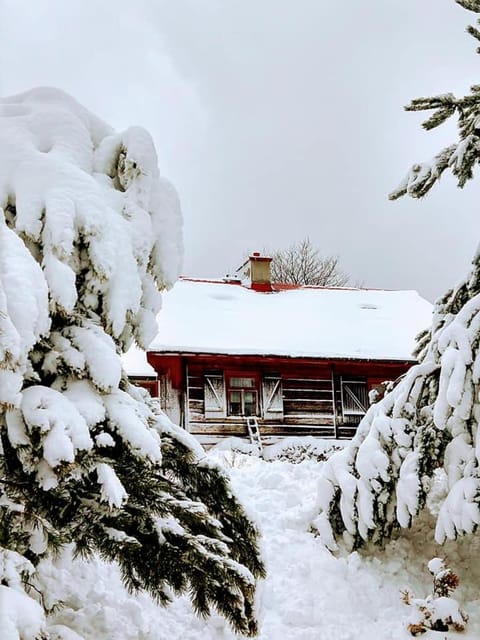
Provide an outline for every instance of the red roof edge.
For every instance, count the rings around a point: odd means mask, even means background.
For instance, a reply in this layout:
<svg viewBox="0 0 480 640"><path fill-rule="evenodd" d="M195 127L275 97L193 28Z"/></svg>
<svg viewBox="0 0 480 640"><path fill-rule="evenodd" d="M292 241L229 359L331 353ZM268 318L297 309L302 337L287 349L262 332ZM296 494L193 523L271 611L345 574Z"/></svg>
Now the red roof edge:
<svg viewBox="0 0 480 640"><path fill-rule="evenodd" d="M391 289L367 287L339 287L331 286L309 285L302 285L287 283L279 283L273 282L270 289L266 289L265 291L301 290L309 289L313 290L364 291L390 291L395 292L404 290ZM219 278L204 278L180 275L178 279L182 281L203 283L212 284L223 284L237 286L241 283L237 281L231 281ZM261 289L257 289L258 291L262 291ZM244 287L247 288L254 288L252 287Z"/></svg>

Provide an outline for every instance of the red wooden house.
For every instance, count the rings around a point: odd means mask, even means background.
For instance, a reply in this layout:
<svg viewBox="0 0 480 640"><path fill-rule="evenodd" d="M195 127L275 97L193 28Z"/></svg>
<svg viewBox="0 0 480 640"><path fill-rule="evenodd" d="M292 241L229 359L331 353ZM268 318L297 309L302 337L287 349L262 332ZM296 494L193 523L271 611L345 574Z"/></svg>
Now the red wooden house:
<svg viewBox="0 0 480 640"><path fill-rule="evenodd" d="M336 437L351 437L367 408L369 392L385 380L392 380L403 374L415 361L411 355L417 333L430 325L431 305L414 291L394 291L342 288L299 287L272 285L269 280L269 259L255 253L250 259L251 281L182 279L165 295L163 307L158 317L159 331L147 354L151 386L153 370L158 374L158 394L164 409L173 421L199 436L246 435L246 417L256 416L262 436L279 436L303 434ZM137 381L143 382L137 365Z"/></svg>

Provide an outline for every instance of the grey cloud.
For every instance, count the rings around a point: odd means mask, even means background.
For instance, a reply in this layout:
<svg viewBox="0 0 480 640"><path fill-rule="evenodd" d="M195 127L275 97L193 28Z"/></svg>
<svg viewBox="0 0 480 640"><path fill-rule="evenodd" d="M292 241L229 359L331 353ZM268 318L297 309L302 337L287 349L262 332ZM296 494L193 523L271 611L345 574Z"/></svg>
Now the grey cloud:
<svg viewBox="0 0 480 640"><path fill-rule="evenodd" d="M367 286L416 289L433 299L465 272L477 241L477 188L474 183L460 193L448 178L424 202L406 201L389 203L386 197L414 161L427 159L455 135L453 127L427 134L419 130L419 118L401 110L412 97L451 90L460 93L479 80L475 44L463 31L473 15L460 9L452 0L352 0L340 3L322 0L143 0L139 3L43 0L4 0L1 47L3 92L10 93L37 83L62 86L117 127L137 123L149 127L156 139L162 166L179 189L185 214L186 272L195 275L220 276L240 263L246 249L282 246L306 236L327 253L339 254L343 267Z"/></svg>

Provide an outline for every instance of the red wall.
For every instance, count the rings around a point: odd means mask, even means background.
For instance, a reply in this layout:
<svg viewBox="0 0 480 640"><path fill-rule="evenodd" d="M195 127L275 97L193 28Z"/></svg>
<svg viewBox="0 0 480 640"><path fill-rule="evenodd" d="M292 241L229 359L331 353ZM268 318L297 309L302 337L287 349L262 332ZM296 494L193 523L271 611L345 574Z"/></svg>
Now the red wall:
<svg viewBox="0 0 480 640"><path fill-rule="evenodd" d="M367 378L369 389L386 380L394 380L407 371L414 362L382 361L336 360L266 356L262 357L257 356L235 355L230 356L211 354L190 354L186 355L149 352L147 356L148 361L155 369L159 375L165 375L171 380L172 386L176 389L182 389L185 384L185 373L186 367L193 370L207 369L236 370L252 370L264 372L273 372L290 377L311 375L312 377L329 379L332 374L332 366L334 375L345 377L349 376Z"/></svg>

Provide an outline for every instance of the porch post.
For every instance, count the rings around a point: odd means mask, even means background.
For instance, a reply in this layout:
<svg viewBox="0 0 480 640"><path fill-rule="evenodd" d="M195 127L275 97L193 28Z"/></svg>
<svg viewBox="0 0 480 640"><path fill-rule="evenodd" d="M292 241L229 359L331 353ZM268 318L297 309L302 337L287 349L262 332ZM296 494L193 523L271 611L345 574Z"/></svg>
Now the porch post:
<svg viewBox="0 0 480 640"><path fill-rule="evenodd" d="M185 389L184 396L184 413L183 417L184 423L183 428L188 432L190 432L189 407L189 380L188 363L189 362L185 361L184 370L184 381L185 379L184 388Z"/></svg>
<svg viewBox="0 0 480 640"><path fill-rule="evenodd" d="M334 435L335 439L338 439L338 421L336 401L335 377L335 366L332 362L331 369L331 381L332 391L333 413L333 417Z"/></svg>

